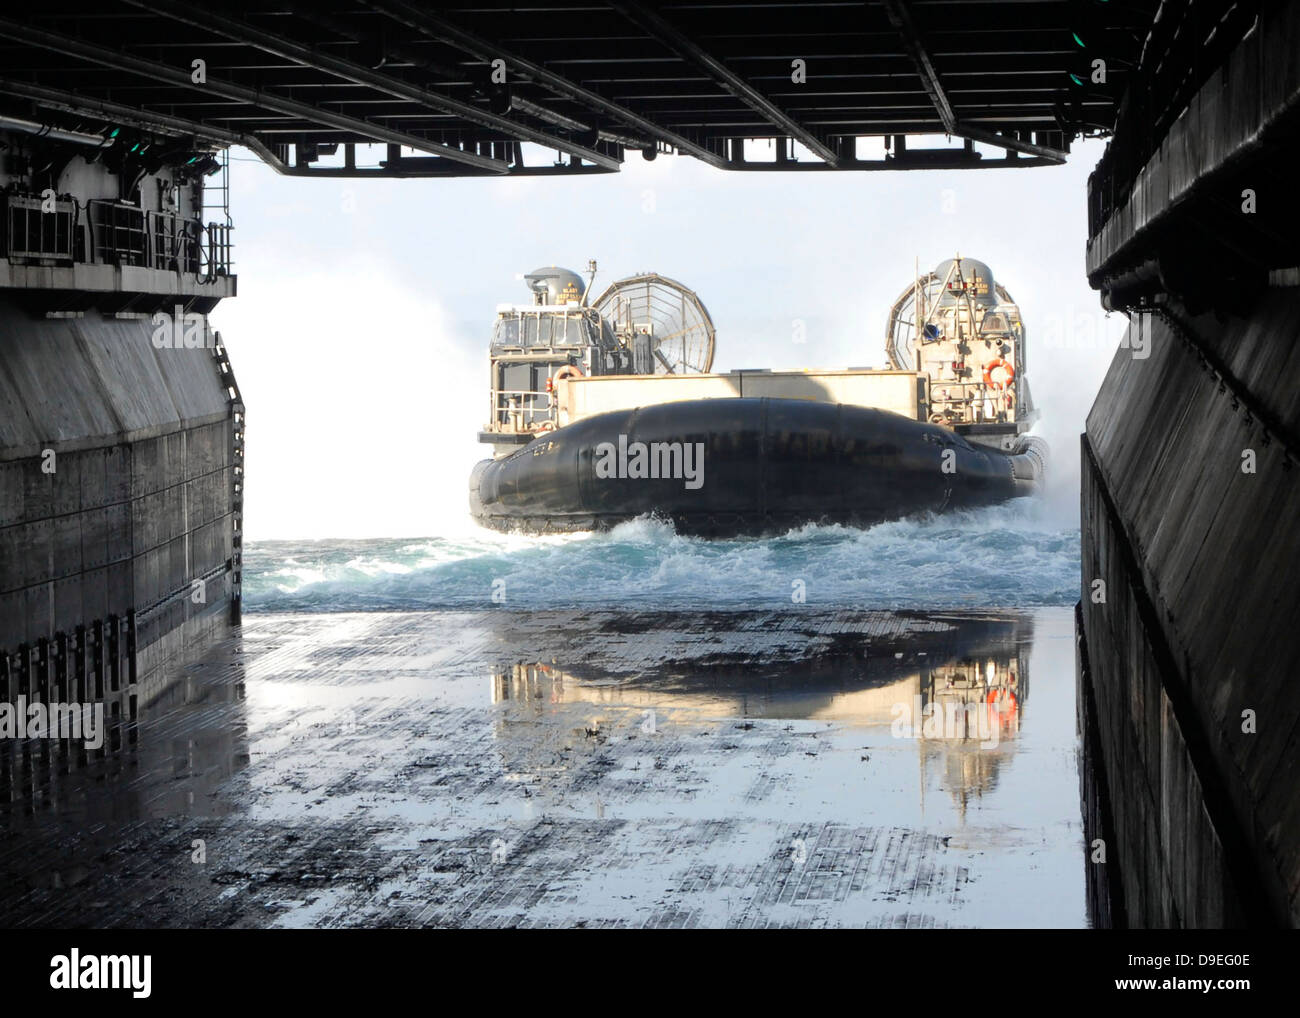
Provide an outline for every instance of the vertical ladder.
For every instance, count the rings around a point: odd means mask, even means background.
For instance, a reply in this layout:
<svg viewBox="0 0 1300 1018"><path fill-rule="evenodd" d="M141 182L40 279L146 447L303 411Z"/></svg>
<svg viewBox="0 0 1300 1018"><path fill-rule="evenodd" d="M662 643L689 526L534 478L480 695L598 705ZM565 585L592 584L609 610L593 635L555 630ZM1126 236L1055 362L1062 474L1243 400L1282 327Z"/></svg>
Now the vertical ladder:
<svg viewBox="0 0 1300 1018"><path fill-rule="evenodd" d="M202 206L198 217L201 222L211 222L209 212L215 212L219 214L225 226L230 227L234 224L230 215L229 149L224 147L220 152L219 158L221 169L217 184L211 185L204 179ZM208 196L215 193L216 200L210 201Z"/></svg>
<svg viewBox="0 0 1300 1018"><path fill-rule="evenodd" d="M231 474L232 547L230 564L231 584L231 625L240 625L242 618L242 530L243 522L245 410L238 384L219 332L210 331L210 347L229 401L231 424L230 454Z"/></svg>
<svg viewBox="0 0 1300 1018"><path fill-rule="evenodd" d="M210 186L203 180L201 206L196 217L199 228L199 259L201 266L206 254L206 274L209 281L215 277L233 275L233 261L231 257L231 235L233 228L233 221L230 214L230 157L228 148L224 148L219 152L220 173L216 184Z"/></svg>

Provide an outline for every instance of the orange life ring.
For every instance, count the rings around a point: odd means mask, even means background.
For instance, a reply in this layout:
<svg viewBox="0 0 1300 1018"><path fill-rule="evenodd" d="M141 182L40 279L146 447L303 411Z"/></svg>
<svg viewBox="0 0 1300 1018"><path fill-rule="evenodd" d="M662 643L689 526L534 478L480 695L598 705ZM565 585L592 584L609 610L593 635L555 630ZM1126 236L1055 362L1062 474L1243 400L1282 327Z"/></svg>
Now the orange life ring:
<svg viewBox="0 0 1300 1018"><path fill-rule="evenodd" d="M983 379L986 386L1000 390L1006 389L1015 378L1015 371L1011 364L1001 357L997 357L986 365L983 372ZM1005 382L999 383L994 382L992 378L992 371L1000 367L1006 370L1007 376Z"/></svg>
<svg viewBox="0 0 1300 1018"><path fill-rule="evenodd" d="M550 392L554 391L555 383L573 376L582 377L583 373L580 367L576 365L571 364L563 366L547 379L547 391Z"/></svg>
<svg viewBox="0 0 1300 1018"><path fill-rule="evenodd" d="M1000 689L995 687L989 689L986 698L986 704L991 715L1000 721L1008 721L1016 715L1018 708L1018 700L1015 693L1008 688Z"/></svg>

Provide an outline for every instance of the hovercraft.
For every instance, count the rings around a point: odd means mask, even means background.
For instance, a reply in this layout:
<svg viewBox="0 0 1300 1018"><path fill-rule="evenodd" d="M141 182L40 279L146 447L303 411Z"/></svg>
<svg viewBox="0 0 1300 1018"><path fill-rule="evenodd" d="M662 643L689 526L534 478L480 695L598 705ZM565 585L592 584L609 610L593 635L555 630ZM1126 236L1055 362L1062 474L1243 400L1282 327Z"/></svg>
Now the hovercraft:
<svg viewBox="0 0 1300 1018"><path fill-rule="evenodd" d="M494 446L495 458L476 464L470 479L470 508L476 521L493 529L539 533L605 529L647 514L669 521L680 533L714 537L779 533L812 522L864 527L916 514L982 506L1033 493L1042 482L1048 452L1044 442L1026 434L1035 419L1025 371L1025 332L1018 308L983 263L957 257L915 281L892 306L886 340L890 369L711 372L716 331L699 297L679 283L653 273L621 280L588 304L591 280L552 266L527 275L534 303L499 307L491 351L492 419L478 438Z"/></svg>

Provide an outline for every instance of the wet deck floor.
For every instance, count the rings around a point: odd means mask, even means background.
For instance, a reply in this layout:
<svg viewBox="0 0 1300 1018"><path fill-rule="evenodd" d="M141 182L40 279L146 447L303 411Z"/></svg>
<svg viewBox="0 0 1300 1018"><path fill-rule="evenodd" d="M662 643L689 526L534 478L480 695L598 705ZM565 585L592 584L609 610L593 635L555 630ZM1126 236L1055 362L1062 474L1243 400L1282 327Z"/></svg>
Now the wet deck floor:
<svg viewBox="0 0 1300 1018"><path fill-rule="evenodd" d="M145 708L124 749L66 770L58 753L0 752L0 924L72 926L1082 926L1086 921L1075 725L1072 616L1068 608L1009 614L816 612L803 610L735 613L499 612L251 616L239 633L184 670L166 695ZM925 724L912 711L946 703Z"/></svg>

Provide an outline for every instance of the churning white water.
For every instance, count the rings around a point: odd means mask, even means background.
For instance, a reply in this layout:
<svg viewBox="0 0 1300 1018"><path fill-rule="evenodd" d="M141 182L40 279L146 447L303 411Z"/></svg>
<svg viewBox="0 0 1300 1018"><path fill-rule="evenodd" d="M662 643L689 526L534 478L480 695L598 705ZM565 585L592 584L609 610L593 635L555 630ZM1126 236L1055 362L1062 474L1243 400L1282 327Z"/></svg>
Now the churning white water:
<svg viewBox="0 0 1300 1018"><path fill-rule="evenodd" d="M248 611L340 611L550 607L733 608L772 607L802 596L806 604L827 607L1035 607L1073 604L1079 593L1078 530L1061 528L1043 499L1020 499L1000 506L888 523L866 530L808 525L778 537L708 540L678 536L666 523L642 518L605 533L538 537L465 530L454 537L257 542L246 548L244 592Z"/></svg>

